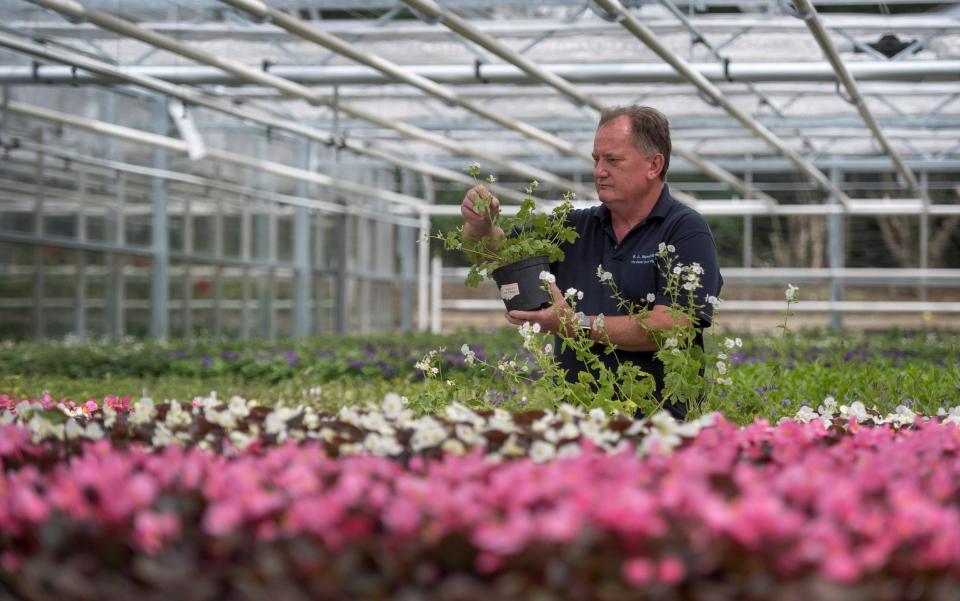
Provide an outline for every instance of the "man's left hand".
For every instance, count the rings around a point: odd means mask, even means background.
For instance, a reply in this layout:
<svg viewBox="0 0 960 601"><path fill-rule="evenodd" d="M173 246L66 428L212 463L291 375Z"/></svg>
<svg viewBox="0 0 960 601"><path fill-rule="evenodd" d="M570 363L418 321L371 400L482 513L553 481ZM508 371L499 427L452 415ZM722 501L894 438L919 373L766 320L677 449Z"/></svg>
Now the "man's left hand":
<svg viewBox="0 0 960 601"><path fill-rule="evenodd" d="M557 333L561 326L561 322L565 321L569 328L572 321L574 313L555 283L550 283L550 292L553 304L548 308L532 311L511 310L505 314L507 321L513 325L520 326L527 322L534 324L540 324L542 331L553 333Z"/></svg>

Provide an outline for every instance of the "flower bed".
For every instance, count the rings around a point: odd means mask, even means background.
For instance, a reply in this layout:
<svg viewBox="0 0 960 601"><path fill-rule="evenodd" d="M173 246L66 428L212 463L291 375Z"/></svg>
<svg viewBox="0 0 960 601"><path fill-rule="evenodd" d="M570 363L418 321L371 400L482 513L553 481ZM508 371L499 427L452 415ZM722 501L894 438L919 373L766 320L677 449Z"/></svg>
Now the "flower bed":
<svg viewBox="0 0 960 601"><path fill-rule="evenodd" d="M94 409L7 400L0 428L0 557L2 582L18 597L96 599L143 597L194 599L275 598L592 599L674 598L713 599L857 598L862 599L955 598L960 584L960 429L955 415L923 419L904 409L883 418L857 405L839 407L832 400L775 426L761 420L741 428L717 416L691 426L660 418L639 422L580 414L570 407L551 414L480 414L458 407L427 422L405 413L401 400L390 397L378 411L347 410L330 417L292 409L264 410L209 399L178 407L111 399ZM161 428L169 430L164 444L156 444ZM504 452L511 437L518 451ZM552 444L553 454L533 450Z"/></svg>

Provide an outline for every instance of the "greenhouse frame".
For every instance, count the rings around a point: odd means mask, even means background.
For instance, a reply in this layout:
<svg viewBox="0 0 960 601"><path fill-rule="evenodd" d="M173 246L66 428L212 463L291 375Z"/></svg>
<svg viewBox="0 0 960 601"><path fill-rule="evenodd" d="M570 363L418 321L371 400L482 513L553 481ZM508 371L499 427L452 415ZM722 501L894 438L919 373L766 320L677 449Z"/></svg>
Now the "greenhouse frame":
<svg viewBox="0 0 960 601"><path fill-rule="evenodd" d="M268 0L0 0L0 338L191 337L265 338L419 330L500 322L503 308L492 289L463 290L463 259L424 240L431 232L457 224L462 194L475 183L465 168L478 162L507 211L515 209L532 179L546 208L572 190L585 207L595 198L590 151L599 112L603 107L636 103L659 107L670 119L674 148L669 180L673 194L706 215L716 236L726 283L723 309L736 324L784 311L783 289L789 282L803 287L803 301L794 308L837 328L881 320L883 325L958 327L960 306L960 7L955 3L780 0Z"/></svg>

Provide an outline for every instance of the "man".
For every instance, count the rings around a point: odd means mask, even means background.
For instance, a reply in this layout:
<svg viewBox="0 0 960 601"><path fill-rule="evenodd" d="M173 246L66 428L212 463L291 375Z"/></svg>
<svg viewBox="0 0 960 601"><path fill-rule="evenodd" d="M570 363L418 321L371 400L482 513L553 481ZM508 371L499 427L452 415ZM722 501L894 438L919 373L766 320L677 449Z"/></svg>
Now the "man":
<svg viewBox="0 0 960 601"><path fill-rule="evenodd" d="M696 295L697 336L694 343L702 346L702 328L709 327L712 314L708 297L718 297L722 284L714 238L703 216L672 198L665 182L671 151L668 119L651 107L631 106L608 109L602 113L594 142L594 180L601 205L571 212L569 218L580 238L565 247L565 260L550 267L557 279L552 288L555 306L537 311L509 311L507 321L515 326L528 322L540 324L542 330L556 333L563 324L571 324L573 314L559 291L574 288L585 293L576 309L585 315L579 323L595 341L608 341L616 347L616 356L602 354L602 346L596 349L608 367L615 370L618 362L630 361L655 377L657 399L662 399L664 367L653 355L658 349L651 332L672 330L674 323L668 309L672 301L664 289L666 280L655 254L662 243L675 249L673 261L687 266L698 263L703 269ZM490 217L473 211L473 201L480 187L468 191L461 206L465 234L473 238L504 235L492 225ZM598 280L598 266L611 274L621 294L641 307L649 307L649 316L642 322L618 308L608 286ZM556 352L569 381L576 381L578 372L586 367L570 351ZM685 417L685 407L670 404L666 407L678 418ZM500 206L494 198L492 215ZM596 316L603 314L601 329Z"/></svg>

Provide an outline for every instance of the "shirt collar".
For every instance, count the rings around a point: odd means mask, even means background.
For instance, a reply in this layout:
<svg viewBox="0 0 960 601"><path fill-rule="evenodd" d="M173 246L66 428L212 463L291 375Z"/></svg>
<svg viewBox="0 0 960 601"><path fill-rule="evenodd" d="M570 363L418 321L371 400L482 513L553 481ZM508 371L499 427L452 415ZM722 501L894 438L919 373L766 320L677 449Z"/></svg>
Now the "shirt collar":
<svg viewBox="0 0 960 601"><path fill-rule="evenodd" d="M676 202L669 193L669 185L664 183L660 196L651 211L642 223L654 218L661 220L665 219L671 209ZM611 218L610 210L605 206L601 204L595 208L593 217L603 222L609 222Z"/></svg>

